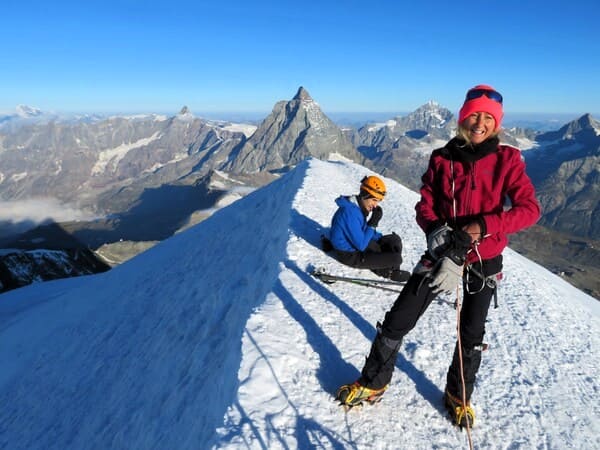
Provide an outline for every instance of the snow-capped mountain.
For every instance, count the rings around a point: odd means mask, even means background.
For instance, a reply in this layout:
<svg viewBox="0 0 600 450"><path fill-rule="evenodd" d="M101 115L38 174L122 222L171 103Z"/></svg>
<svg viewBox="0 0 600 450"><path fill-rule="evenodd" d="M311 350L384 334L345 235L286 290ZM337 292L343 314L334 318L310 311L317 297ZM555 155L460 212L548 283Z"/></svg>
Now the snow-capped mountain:
<svg viewBox="0 0 600 450"><path fill-rule="evenodd" d="M541 223L554 229L584 237L600 240L600 194L600 123L588 114L567 124L557 131L540 134L536 139L536 147L524 153L532 179L536 186L538 197L542 205L544 213Z"/></svg>
<svg viewBox="0 0 600 450"><path fill-rule="evenodd" d="M419 188L421 175L425 171L431 151L436 148L443 146L453 135L456 126L456 122L451 112L434 101L429 101L413 112L405 116L392 118L384 122L367 124L359 129L353 140L358 149L367 159L366 164L386 176L400 180L406 185L414 190Z"/></svg>
<svg viewBox="0 0 600 450"><path fill-rule="evenodd" d="M385 123L387 131L399 137L404 134L417 139L422 137L428 134L435 133L435 130L444 130L439 133L441 138L445 138L449 137L451 132L456 126L456 122L453 118L451 111L443 107L434 101L430 101L405 116L397 117ZM372 125L361 128L361 130L370 131Z"/></svg>
<svg viewBox="0 0 600 450"><path fill-rule="evenodd" d="M25 105L18 105L16 108L17 117L18 116L21 118L27 118L38 117L42 115L44 115L43 114L42 110L38 108Z"/></svg>
<svg viewBox="0 0 600 450"><path fill-rule="evenodd" d="M181 179L194 172L194 180L227 161L227 156L232 149L247 139L242 131L230 131L226 123L214 123L194 117L185 107L180 113L172 117L149 115L126 117L111 117L100 121L54 122L21 126L18 130L0 136L0 198L13 200L41 197L50 197L81 208L92 208L101 213L124 212L136 203L143 190Z"/></svg>
<svg viewBox="0 0 600 450"><path fill-rule="evenodd" d="M42 111L41 109L35 107L19 104L15 109L15 113L4 114L0 114L0 132L9 132L17 130L23 126L39 123L47 123L60 117L54 113Z"/></svg>
<svg viewBox="0 0 600 450"><path fill-rule="evenodd" d="M332 399L337 386L356 379L375 334L375 327L398 294L342 283L325 285L308 275L310 267L323 267L340 274L372 277L371 273L344 267L319 250L319 237L329 224L338 194L352 193L368 169L354 164L309 159L281 178L222 209L203 222L171 238L106 273L33 285L0 295L0 447L13 450L102 448L169 449L329 449L468 448L466 433L457 431L448 421L442 402L442 391L455 340L456 314L450 297L433 303L404 341L390 387L379 404L345 412ZM499 289L500 307L490 311L486 337L489 349L485 354L473 400L478 419L472 433L475 448L548 449L590 449L599 447L600 411L598 404L600 353L600 304L532 262L507 249L503 281ZM404 267L410 270L427 244L412 215L416 194L389 178L384 178L389 193L383 203L382 232L398 231L404 241Z"/></svg>
<svg viewBox="0 0 600 450"><path fill-rule="evenodd" d="M284 168L292 167L308 157L314 157L325 159L332 155L360 162L362 158L340 128L336 125L324 114L305 88L300 87L292 100L278 102L271 113L260 125L256 131L233 157L223 169L235 172L248 173L273 170L278 171Z"/></svg>
<svg viewBox="0 0 600 450"><path fill-rule="evenodd" d="M410 114L400 117L395 117L383 123L367 124L358 130L360 138L359 148L375 148L379 151L401 145L397 142L403 138L409 138L415 140L426 138L429 143L434 139L448 141L456 127L456 122L451 112L434 101L429 101ZM409 146L411 141L406 141Z"/></svg>
<svg viewBox="0 0 600 450"><path fill-rule="evenodd" d="M266 178L257 172L278 171L290 167L310 156L326 158L333 154L356 161L363 159L338 127L326 117L305 89L301 87L292 100L278 102L270 115L258 127L197 118L186 106L176 116L168 117L159 115L115 116L98 121L55 121L25 125L0 135L0 198L14 200L42 197L51 197L74 207L89 209L98 214L124 213L137 205L145 191L173 183L190 185L213 170L236 173L238 178L255 172L260 179ZM22 107L22 111L36 112Z"/></svg>
<svg viewBox="0 0 600 450"><path fill-rule="evenodd" d="M587 143L592 145L597 142L600 135L600 123L591 116L591 114L584 114L583 116L566 124L556 131L552 131L540 134L538 137L538 141L543 142L553 142L561 140L578 140L583 144Z"/></svg>

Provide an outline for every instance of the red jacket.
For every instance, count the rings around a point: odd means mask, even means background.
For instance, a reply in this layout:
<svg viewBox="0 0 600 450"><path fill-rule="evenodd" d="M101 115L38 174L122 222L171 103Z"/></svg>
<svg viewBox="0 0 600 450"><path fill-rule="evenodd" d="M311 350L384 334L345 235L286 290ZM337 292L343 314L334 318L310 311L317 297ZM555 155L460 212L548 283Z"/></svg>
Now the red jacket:
<svg viewBox="0 0 600 450"><path fill-rule="evenodd" d="M475 220L480 222L484 236L477 248L482 260L490 259L501 254L508 243L507 234L516 232L532 225L539 219L541 210L535 195L535 190L525 171L525 165L519 150L507 145L499 145L495 138L481 155L476 152L469 155L463 148L458 152L457 139L453 139L444 148L435 150L431 155L428 168L422 178L421 199L416 205L416 221L426 233L445 222L455 229ZM468 256L468 262L475 262L479 258L472 250Z"/></svg>

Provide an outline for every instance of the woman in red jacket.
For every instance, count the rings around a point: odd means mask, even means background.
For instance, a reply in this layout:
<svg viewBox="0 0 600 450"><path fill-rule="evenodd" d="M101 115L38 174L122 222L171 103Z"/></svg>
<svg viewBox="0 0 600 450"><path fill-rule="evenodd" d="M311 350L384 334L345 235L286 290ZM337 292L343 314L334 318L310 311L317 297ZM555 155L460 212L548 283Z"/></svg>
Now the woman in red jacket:
<svg viewBox="0 0 600 450"><path fill-rule="evenodd" d="M428 247L392 308L386 313L384 322L377 327L378 332L360 377L355 383L341 386L337 393L337 400L348 406L377 401L385 391L391 379L401 340L413 327L434 298L441 292L455 292L461 280L464 292L460 317L460 348L457 340L453 358L448 371L444 399L447 408L459 426L473 425L475 414L469 403L480 362L487 314L502 268L502 252L508 243L507 235L533 225L541 215L533 186L525 171L525 165L518 149L500 144L498 136L503 115L502 96L490 86L478 85L468 91L459 115L457 135L442 148L432 151L428 168L422 178L421 198L416 207L416 221L426 234ZM460 371L462 358L464 386Z"/></svg>

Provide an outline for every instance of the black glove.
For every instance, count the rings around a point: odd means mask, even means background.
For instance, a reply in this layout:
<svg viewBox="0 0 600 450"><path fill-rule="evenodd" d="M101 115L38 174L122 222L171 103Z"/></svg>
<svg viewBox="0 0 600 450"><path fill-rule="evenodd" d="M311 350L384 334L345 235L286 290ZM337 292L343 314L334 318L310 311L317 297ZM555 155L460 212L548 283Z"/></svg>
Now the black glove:
<svg viewBox="0 0 600 450"><path fill-rule="evenodd" d="M371 216L367 223L367 225L368 225L374 228L378 226L378 224L382 217L383 213L381 206L376 206L371 212Z"/></svg>
<svg viewBox="0 0 600 450"><path fill-rule="evenodd" d="M442 256L444 252L448 249L452 240L453 229L447 225L443 225L436 228L431 232L427 234L427 243L428 251L431 256L437 260Z"/></svg>
<svg viewBox="0 0 600 450"><path fill-rule="evenodd" d="M463 264L468 250L471 244L471 237L467 232L460 230L454 230L446 225L437 228L427 235L428 253L436 260L440 259L447 256L454 260L459 265Z"/></svg>
<svg viewBox="0 0 600 450"><path fill-rule="evenodd" d="M445 250L441 256L449 258L457 264L461 266L465 263L467 253L471 245L471 239L470 235L466 232L462 230L456 230L452 232L451 240Z"/></svg>

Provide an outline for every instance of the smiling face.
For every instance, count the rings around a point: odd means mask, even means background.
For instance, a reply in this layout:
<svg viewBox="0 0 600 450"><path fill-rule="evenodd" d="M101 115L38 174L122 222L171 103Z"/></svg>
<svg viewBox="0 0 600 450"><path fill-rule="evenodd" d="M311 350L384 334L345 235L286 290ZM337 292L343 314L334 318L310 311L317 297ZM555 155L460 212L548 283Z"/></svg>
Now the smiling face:
<svg viewBox="0 0 600 450"><path fill-rule="evenodd" d="M462 127L470 142L475 145L479 144L495 134L496 123L494 118L491 114L484 112L477 112L467 116L461 124Z"/></svg>
<svg viewBox="0 0 600 450"><path fill-rule="evenodd" d="M361 208L365 213L369 213L379 204L379 200L375 198L371 197L370 198L364 199L365 198L360 198L360 204Z"/></svg>

